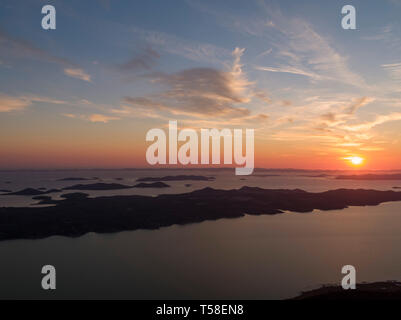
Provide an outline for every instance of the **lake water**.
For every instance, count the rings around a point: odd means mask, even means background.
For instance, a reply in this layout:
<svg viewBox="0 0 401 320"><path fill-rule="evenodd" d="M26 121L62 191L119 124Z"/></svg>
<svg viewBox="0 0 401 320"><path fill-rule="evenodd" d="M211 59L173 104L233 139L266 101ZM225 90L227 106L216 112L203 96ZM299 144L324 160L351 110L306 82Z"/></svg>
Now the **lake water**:
<svg viewBox="0 0 401 320"><path fill-rule="evenodd" d="M78 238L71 238L56 236L38 240L17 240L0 242L0 298L122 298L145 299L279 299L293 297L302 291L314 288L326 283L339 283L342 277L341 267L349 263L357 268L357 281L401 280L401 202L392 202L370 207L352 207L342 210L307 213L287 212L279 215L251 216L235 219L223 219L182 226L173 226L150 231L142 230L109 234L98 234L90 233ZM131 171L92 171L0 172L0 189L18 190L27 187L61 187L79 183L92 183L96 181L55 181L67 177L99 177L102 182L133 184L138 177L186 174L209 175L217 177L215 181L207 182L188 181L166 182L173 187L169 189L133 189L110 191L90 192L91 196L119 194L150 194L187 192L207 186L227 189L238 188L244 185L268 188L302 189L315 192L339 188L357 188L389 190L394 186L401 186L401 181L351 181L337 180L330 176L321 178L304 177L317 172L279 172L280 176L268 177L237 177L230 171ZM57 291L45 291L41 289L41 267L46 264L55 265L57 272ZM13 196L0 196L1 206L23 206L33 204L31 197Z"/></svg>

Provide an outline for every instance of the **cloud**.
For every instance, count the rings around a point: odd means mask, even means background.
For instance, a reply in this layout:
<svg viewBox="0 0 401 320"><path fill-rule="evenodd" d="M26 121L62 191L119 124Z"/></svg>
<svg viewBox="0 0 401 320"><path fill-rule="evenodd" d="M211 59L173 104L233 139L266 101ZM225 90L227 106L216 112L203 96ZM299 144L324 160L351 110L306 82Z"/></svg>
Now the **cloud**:
<svg viewBox="0 0 401 320"><path fill-rule="evenodd" d="M376 151L381 151L386 149L382 147L369 146L365 146L367 147L363 147L359 148L359 150L364 151L369 151L367 152Z"/></svg>
<svg viewBox="0 0 401 320"><path fill-rule="evenodd" d="M304 70L289 66L277 67L268 67L256 66L255 69L257 70L274 72L283 73L287 73L309 77L318 80L316 79L321 79L322 77L315 73L306 71Z"/></svg>
<svg viewBox="0 0 401 320"><path fill-rule="evenodd" d="M321 117L321 119L329 122L335 122L337 120L336 115L336 114L332 112L330 112L323 114Z"/></svg>
<svg viewBox="0 0 401 320"><path fill-rule="evenodd" d="M141 53L137 54L126 62L122 64L121 64L117 67L122 71L135 71L148 70L152 68L156 63L157 59L161 57L160 56L159 53L154 50L150 47L149 47L145 49Z"/></svg>
<svg viewBox="0 0 401 320"><path fill-rule="evenodd" d="M271 52L272 54L273 49L271 48L269 49L264 51L257 56L258 57L262 57L270 54Z"/></svg>
<svg viewBox="0 0 401 320"><path fill-rule="evenodd" d="M174 108L157 101L149 97L124 97L123 102L129 106L125 105L118 109L113 109L111 112L124 115L125 114L130 114L141 113L144 117L144 115L150 117L155 118L157 114L161 112L174 113Z"/></svg>
<svg viewBox="0 0 401 320"><path fill-rule="evenodd" d="M303 104L293 104L283 109L280 115L273 118L269 123L269 128L275 128L269 137L275 140L290 141L303 141L307 140L311 143L316 140L322 149L329 148L337 148L340 153L345 150L338 148L364 147L368 144L374 143L373 138L374 133L370 133L369 130L374 127L373 123L369 126L364 122L365 127L358 128L355 122L357 119L357 111L364 106L376 100L372 97L346 97L338 98L337 95L332 97L313 96L304 99Z"/></svg>
<svg viewBox="0 0 401 320"><path fill-rule="evenodd" d="M91 114L87 114L67 113L62 113L61 115L68 118L74 119L78 119L96 123L107 123L110 121L114 120L118 120L121 118L114 116L112 116L104 114L97 113Z"/></svg>
<svg viewBox="0 0 401 320"><path fill-rule="evenodd" d="M285 99L281 101L281 103L282 105L287 107L292 105L293 104L291 100L289 100Z"/></svg>
<svg viewBox="0 0 401 320"><path fill-rule="evenodd" d="M86 81L91 82L91 76L84 71L83 69L75 68L65 68L64 71L64 73L68 76L82 80Z"/></svg>
<svg viewBox="0 0 401 320"><path fill-rule="evenodd" d="M275 70L285 72L307 76L315 80L329 80L342 82L354 86L366 86L365 82L361 77L350 70L347 64L347 58L342 55L335 50L324 37L317 33L310 24L301 19L284 19L285 23L280 23L279 27L275 28L280 32L281 40L275 44L278 49L278 58L284 57L287 62Z"/></svg>
<svg viewBox="0 0 401 320"><path fill-rule="evenodd" d="M38 60L44 62L57 64L63 67L65 74L70 76L76 78L87 81L90 81L90 76L82 69L67 59L53 55L45 50L39 48L33 44L28 41L14 37L9 34L3 30L0 29L0 56L4 57L8 57L8 59L12 59L17 58Z"/></svg>
<svg viewBox="0 0 401 320"><path fill-rule="evenodd" d="M136 34L140 36L145 42L154 47L165 52L183 57L190 60L198 62L217 63L221 63L223 58L225 58L230 55L230 51L220 47L207 43L197 42L177 37L177 36L162 32L152 31L147 30L135 27L135 28L130 29Z"/></svg>
<svg viewBox="0 0 401 320"><path fill-rule="evenodd" d="M274 26L268 28L273 28L277 34L275 44L278 53L278 57L284 55L287 61L287 66L289 69L294 68L301 71L305 74L314 75L313 79L325 79L335 81L339 81L354 86L365 87L366 83L362 77L350 70L345 56L336 51L329 41L315 30L311 24L303 19L284 16L279 10L273 10L267 6L265 6L266 13L270 19L274 22Z"/></svg>
<svg viewBox="0 0 401 320"><path fill-rule="evenodd" d="M65 101L55 99L47 97L35 96L25 96L15 97L0 93L0 112L7 112L18 111L22 110L31 105L35 102L41 102L53 104L65 104Z"/></svg>
<svg viewBox="0 0 401 320"><path fill-rule="evenodd" d="M111 109L111 113L115 114L121 117L132 117L136 119L140 118L143 119L160 119L171 120L171 117L165 117L161 114L157 108L156 109L148 108L142 105L136 105L132 106L126 105L122 105L118 108L115 108Z"/></svg>
<svg viewBox="0 0 401 320"><path fill-rule="evenodd" d="M353 100L350 105L346 106L343 111L345 112L343 113L350 115L354 114L357 110L366 105L376 100L372 97L368 97L364 96L366 97L358 98Z"/></svg>
<svg viewBox="0 0 401 320"><path fill-rule="evenodd" d="M232 53L234 60L228 70L225 71L212 68L193 68L170 74L162 73L156 73L149 75L152 82L166 88L166 90L158 94L140 97L126 97L123 102L133 107L144 110L144 108L159 112L177 115L183 115L195 117L206 117L241 118L250 116L250 111L241 105L249 102L254 98L267 102L269 101L267 94L257 88L254 83L249 81L242 69L240 59L244 52L244 49L236 48ZM119 112L128 110L127 107ZM119 113L118 109L113 112Z"/></svg>
<svg viewBox="0 0 401 320"><path fill-rule="evenodd" d="M331 126L335 126L341 123L345 122L352 116L362 107L376 100L371 97L365 97L367 96L359 98L354 98L349 104L343 103L338 104L337 102L331 109L334 109L322 115L320 118L325 121L325 123Z"/></svg>
<svg viewBox="0 0 401 320"><path fill-rule="evenodd" d="M32 95L28 95L21 98L29 100L33 102L41 102L53 104L66 104L69 102L62 100L55 99L53 98L40 96Z"/></svg>
<svg viewBox="0 0 401 320"><path fill-rule="evenodd" d="M20 110L24 109L30 105L31 105L32 101L23 98L19 98L8 96L9 95L0 94L0 112L8 112Z"/></svg>
<svg viewBox="0 0 401 320"><path fill-rule="evenodd" d="M370 121L359 124L349 125L343 127L346 129L352 131L362 132L367 131L377 126L385 123L388 122L401 120L401 113L390 113L392 114L382 115L377 115L375 119L372 121Z"/></svg>
<svg viewBox="0 0 401 320"><path fill-rule="evenodd" d="M274 2L260 0L258 12L237 15L231 14L232 10L213 9L213 5L209 5L195 0L187 0L195 8L215 17L216 21L231 31L238 33L261 43L265 47L254 56L253 69L268 72L269 77L268 84L279 73L285 74L287 79L291 77L299 80L300 88L297 83L287 81L284 88L275 89L277 95L269 105L269 120L263 132L266 139L276 139L292 141L300 141L309 140L323 148L336 146L345 148L358 147L367 149L373 145L378 136L386 135L385 131L371 130L380 124L399 119L397 114L379 115L385 111L401 106L396 92L401 90L394 82L392 87L385 83L369 85L361 74L353 69L352 61L345 53L349 48L340 42L333 42L337 37L328 37L306 17L294 16L274 6ZM400 48L399 25L389 25L379 30L380 34L372 40L380 40L395 52ZM389 73L394 80L401 80L401 64L398 60L380 66ZM379 113L372 121L366 121L368 116L367 112L374 109L360 110L365 106L374 101ZM307 85L302 80L308 80L313 86ZM282 103L289 99L291 103ZM384 103L384 99L392 100Z"/></svg>
<svg viewBox="0 0 401 320"><path fill-rule="evenodd" d="M99 122L106 123L112 120L118 120L119 118L117 117L109 116L101 114L93 114L88 117L88 119L89 121L94 122Z"/></svg>
<svg viewBox="0 0 401 320"><path fill-rule="evenodd" d="M62 115L69 118L77 118L78 116L76 114L68 113L63 113Z"/></svg>
<svg viewBox="0 0 401 320"><path fill-rule="evenodd" d="M3 30L0 29L0 55L8 55L14 57L27 58L65 65L70 65L72 64L69 60L55 56L51 54L44 50L37 47L28 41L23 40L12 36Z"/></svg>
<svg viewBox="0 0 401 320"><path fill-rule="evenodd" d="M225 12L223 13L212 10L205 5L194 1L190 1L191 5L216 17L217 22L221 23L230 30L236 30L248 36L252 36L269 43L273 48L272 52L268 51L270 55L277 60L277 65L267 66L258 66L257 69L262 71L277 72L283 72L291 74L305 76L314 81L328 80L339 82L358 87L367 87L364 79L349 68L347 57L337 51L332 45L329 40L317 32L313 26L306 20L298 17L285 16L279 9L275 9L269 4L259 1L261 8L258 15L244 17L231 15Z"/></svg>
<svg viewBox="0 0 401 320"><path fill-rule="evenodd" d="M385 47L390 52L399 52L401 49L401 40L400 36L401 29L400 24L396 23L389 23L384 26L380 27L376 32L376 33L371 35L362 37L362 40L370 41L374 41L375 44L379 44L381 47Z"/></svg>
<svg viewBox="0 0 401 320"><path fill-rule="evenodd" d="M398 81L401 80L401 61L400 63L386 64L382 64L381 67L383 67L389 74L391 78Z"/></svg>

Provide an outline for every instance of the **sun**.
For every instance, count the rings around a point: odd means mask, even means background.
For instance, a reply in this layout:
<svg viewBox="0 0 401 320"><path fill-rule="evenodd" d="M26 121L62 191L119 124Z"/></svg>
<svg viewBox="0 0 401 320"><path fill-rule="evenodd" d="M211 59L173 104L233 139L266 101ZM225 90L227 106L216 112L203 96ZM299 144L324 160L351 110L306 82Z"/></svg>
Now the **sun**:
<svg viewBox="0 0 401 320"><path fill-rule="evenodd" d="M350 161L353 165L357 166L361 165L364 161L365 160L361 157L357 156L351 156L353 157L349 157L343 158Z"/></svg>

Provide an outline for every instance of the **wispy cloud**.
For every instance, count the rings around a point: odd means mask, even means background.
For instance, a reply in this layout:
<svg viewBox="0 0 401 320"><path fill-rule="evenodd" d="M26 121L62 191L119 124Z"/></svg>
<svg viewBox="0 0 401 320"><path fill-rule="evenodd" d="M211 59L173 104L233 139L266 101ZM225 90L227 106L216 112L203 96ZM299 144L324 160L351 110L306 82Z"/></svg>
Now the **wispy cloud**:
<svg viewBox="0 0 401 320"><path fill-rule="evenodd" d="M107 123L112 120L117 120L120 118L111 116L100 114L93 114L88 117L88 119L89 121L94 122L98 122Z"/></svg>
<svg viewBox="0 0 401 320"><path fill-rule="evenodd" d="M62 113L62 116L70 118L74 118L72 119L79 117L75 114L71 113Z"/></svg>
<svg viewBox="0 0 401 320"><path fill-rule="evenodd" d="M72 77L86 81L90 81L90 76L81 68L66 58L56 56L36 46L30 42L25 40L14 37L5 31L0 29L0 56L8 60L17 59L27 59L36 60L59 65L63 68L65 74Z"/></svg>
<svg viewBox="0 0 401 320"><path fill-rule="evenodd" d="M359 124L349 125L343 126L343 128L352 131L362 132L367 131L377 126L385 123L388 122L401 120L401 113L390 113L392 114L382 115L377 115L375 119L371 121L364 122Z"/></svg>
<svg viewBox="0 0 401 320"><path fill-rule="evenodd" d="M321 79L322 77L315 73L310 72L290 66L272 67L268 67L256 66L255 69L257 70L275 72L284 73L288 73L298 75L300 75L312 78L316 80Z"/></svg>
<svg viewBox="0 0 401 320"><path fill-rule="evenodd" d="M372 32L372 35L364 36L360 38L363 40L370 41L374 41L375 43L379 42L381 46L385 47L390 50L399 54L401 49L401 39L400 35L401 29L400 25L397 23L392 23L390 22L385 25Z"/></svg>
<svg viewBox="0 0 401 320"><path fill-rule="evenodd" d="M300 18L285 17L280 11L271 12L270 8L266 7L266 11L274 23L265 28L273 29L276 34L277 41L274 41L277 51L277 58L285 61L277 68L272 68L268 71L277 71L303 75L311 78L314 80L324 80L339 81L354 86L366 87L366 83L361 76L350 70L347 57L335 50L328 40L316 31L311 24Z"/></svg>
<svg viewBox="0 0 401 320"><path fill-rule="evenodd" d="M321 118L327 125L331 126L335 126L345 122L351 118L355 113L359 109L364 106L376 100L372 97L363 97L361 98L356 98L352 99L350 103L344 104L346 103L335 104L330 110L330 111L322 115Z"/></svg>
<svg viewBox="0 0 401 320"><path fill-rule="evenodd" d="M131 29L135 34L139 35L146 43L159 50L172 54L177 55L196 62L218 63L219 64L230 55L230 51L212 44L193 41L181 38L174 35L163 32L153 31L143 29L136 27Z"/></svg>
<svg viewBox="0 0 401 320"><path fill-rule="evenodd" d="M40 102L54 104L66 104L65 101L55 99L47 97L29 95L27 96L21 96L17 97L4 94L0 94L0 112L5 112L20 111L26 108L31 105L35 102Z"/></svg>
<svg viewBox="0 0 401 320"><path fill-rule="evenodd" d="M368 151L377 151L383 147L375 145L379 138L389 141L383 132L373 129L382 124L399 120L399 114L388 112L401 104L396 94L397 86L389 86L383 83L372 86L365 79L352 65L353 61L346 54L347 47L322 33L308 18L290 15L266 1L259 1L261 9L257 14L253 13L245 15L231 14L234 10L214 10L211 5L192 0L188 0L192 6L215 17L215 21L233 32L245 35L249 38L254 38L266 44L269 49L255 55L253 65L253 69L270 73L269 82L276 73L288 74L286 78L293 77L294 81L289 84L288 91L281 89L272 92L272 100L269 106L270 119L263 132L265 139L289 141L312 141L326 150L337 148L339 152L353 148ZM389 48L399 49L401 42L395 25L383 28L374 40L385 41ZM386 70L393 80L401 80L401 63L396 62L380 65ZM308 89L297 89L296 77L309 80ZM374 102L379 109L371 121L373 107L360 109ZM345 88L341 93L337 88ZM289 97L283 96L288 92Z"/></svg>
<svg viewBox="0 0 401 320"><path fill-rule="evenodd" d="M107 123L110 121L114 120L118 120L121 118L114 116L112 116L104 114L97 113L93 114L87 114L67 113L62 113L61 115L68 118L74 119L78 119L96 123Z"/></svg>
<svg viewBox="0 0 401 320"><path fill-rule="evenodd" d="M0 112L9 112L24 109L30 105L33 102L27 99L14 97L2 94L0 94Z"/></svg>
<svg viewBox="0 0 401 320"><path fill-rule="evenodd" d="M257 56L258 58L266 56L272 53L273 49L271 48L262 52Z"/></svg>
<svg viewBox="0 0 401 320"><path fill-rule="evenodd" d="M64 71L64 73L68 76L79 79L84 81L91 82L91 76L84 71L83 69L77 68L65 68Z"/></svg>
<svg viewBox="0 0 401 320"><path fill-rule="evenodd" d="M398 81L401 80L401 61L400 63L386 64L382 64L381 67L383 67L389 74L391 78Z"/></svg>
<svg viewBox="0 0 401 320"><path fill-rule="evenodd" d="M375 143L374 134L369 131L375 127L372 123L370 128L364 120L364 126L357 127L362 124L359 119L358 110L367 105L374 102L375 98L366 96L360 97L345 96L341 98L335 97L331 97L312 96L302 101L288 106L279 117L274 117L270 122L269 128L275 128L266 134L270 139L284 141L304 141L307 146L309 142L316 146L318 144L322 150L336 150L336 152L343 152L348 151L353 148L358 149L371 146Z"/></svg>
<svg viewBox="0 0 401 320"><path fill-rule="evenodd" d="M62 58L51 54L45 50L39 48L30 42L22 39L17 38L11 35L4 30L0 30L0 54L3 56L22 58L26 58L44 61L48 62L55 63L67 66L72 64L68 59Z"/></svg>
<svg viewBox="0 0 401 320"><path fill-rule="evenodd" d="M276 58L277 64L268 66L256 66L257 70L273 72L284 72L290 74L305 76L314 81L321 80L327 80L345 83L345 84L358 87L366 87L365 80L351 69L348 64L348 58L343 54L336 50L330 41L316 30L306 19L284 15L279 8L273 8L270 4L260 1L261 10L259 10L259 15L250 17L234 16L227 13L218 12L207 7L207 5L193 1L188 1L191 5L216 17L216 20L231 30L235 30L250 36L266 40L271 44L274 50L267 52Z"/></svg>
<svg viewBox="0 0 401 320"><path fill-rule="evenodd" d="M136 54L130 59L126 62L122 64L118 65L119 70L124 71L128 71L133 72L137 71L148 70L152 68L160 57L159 53L150 47L146 47L143 51Z"/></svg>

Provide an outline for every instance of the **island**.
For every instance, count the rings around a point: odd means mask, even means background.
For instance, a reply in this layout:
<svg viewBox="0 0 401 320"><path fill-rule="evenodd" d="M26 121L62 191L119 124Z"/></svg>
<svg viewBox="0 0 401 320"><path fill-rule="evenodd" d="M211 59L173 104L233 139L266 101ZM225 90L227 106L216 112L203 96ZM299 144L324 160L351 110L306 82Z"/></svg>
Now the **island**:
<svg viewBox="0 0 401 320"><path fill-rule="evenodd" d="M104 190L118 190L122 189L141 188L163 188L170 187L170 186L162 182L156 182L154 183L140 183L132 186L130 185L126 185L115 183L106 183L84 184L79 184L63 188L63 190L87 190L87 191L91 190L95 191Z"/></svg>
<svg viewBox="0 0 401 320"><path fill-rule="evenodd" d="M43 238L55 235L77 237L89 232L106 233L142 229L156 229L177 224L181 225L225 218L237 218L242 217L246 214L255 215L271 215L281 213L285 211L302 212L310 212L314 210L326 210L343 209L349 206L372 206L391 201L401 201L401 192L358 189L340 189L317 193L308 192L298 189L289 190L285 189L266 189L245 186L239 189L225 190L214 189L209 187L191 192L179 194L166 194L155 196L127 195L89 198L81 196L70 197L60 200L52 200L55 205L44 207L0 207L0 240L15 239L32 239Z"/></svg>
<svg viewBox="0 0 401 320"><path fill-rule="evenodd" d="M44 194L60 192L62 190L56 189L50 189L46 191L42 191L38 189L30 188L26 188L19 191L14 192L10 192L1 194L2 195L12 195L31 196L44 195Z"/></svg>
<svg viewBox="0 0 401 320"><path fill-rule="evenodd" d="M304 292L300 295L290 300L363 300L401 300L401 282L393 281L384 281L386 282L362 283L356 284L356 289L352 289L344 290L341 286L335 285L327 285L320 288Z"/></svg>
<svg viewBox="0 0 401 320"><path fill-rule="evenodd" d="M66 177L68 178L64 178L56 180L57 181L83 181L92 180L96 180L99 178L95 177L91 178L75 177Z"/></svg>
<svg viewBox="0 0 401 320"><path fill-rule="evenodd" d="M298 175L301 177L318 178L323 178L330 177L330 175L326 174L316 174L314 175Z"/></svg>
<svg viewBox="0 0 401 320"><path fill-rule="evenodd" d="M252 177L275 177L280 176L282 175L274 174L253 174Z"/></svg>
<svg viewBox="0 0 401 320"><path fill-rule="evenodd" d="M178 175L176 176L153 177L146 177L137 179L138 182L162 181L211 181L215 180L215 177L209 176L186 175L185 175Z"/></svg>
<svg viewBox="0 0 401 320"><path fill-rule="evenodd" d="M38 204L41 204L41 202L45 202L53 200L52 199L52 197L51 196L39 195L40 196L35 196L31 198L34 200L39 200L42 201Z"/></svg>
<svg viewBox="0 0 401 320"><path fill-rule="evenodd" d="M362 174L360 175L340 175L336 177L336 179L343 180L401 180L401 174Z"/></svg>
<svg viewBox="0 0 401 320"><path fill-rule="evenodd" d="M75 200L81 200L86 199L89 195L85 193L77 192L75 193L62 194L60 197L65 199L77 201Z"/></svg>
<svg viewBox="0 0 401 320"><path fill-rule="evenodd" d="M153 183L140 183L133 186L133 188L167 188L171 186L162 182L155 182Z"/></svg>
<svg viewBox="0 0 401 320"><path fill-rule="evenodd" d="M66 187L63 188L63 190L109 190L128 189L134 187L132 186L115 183L94 183L92 184L79 184Z"/></svg>

